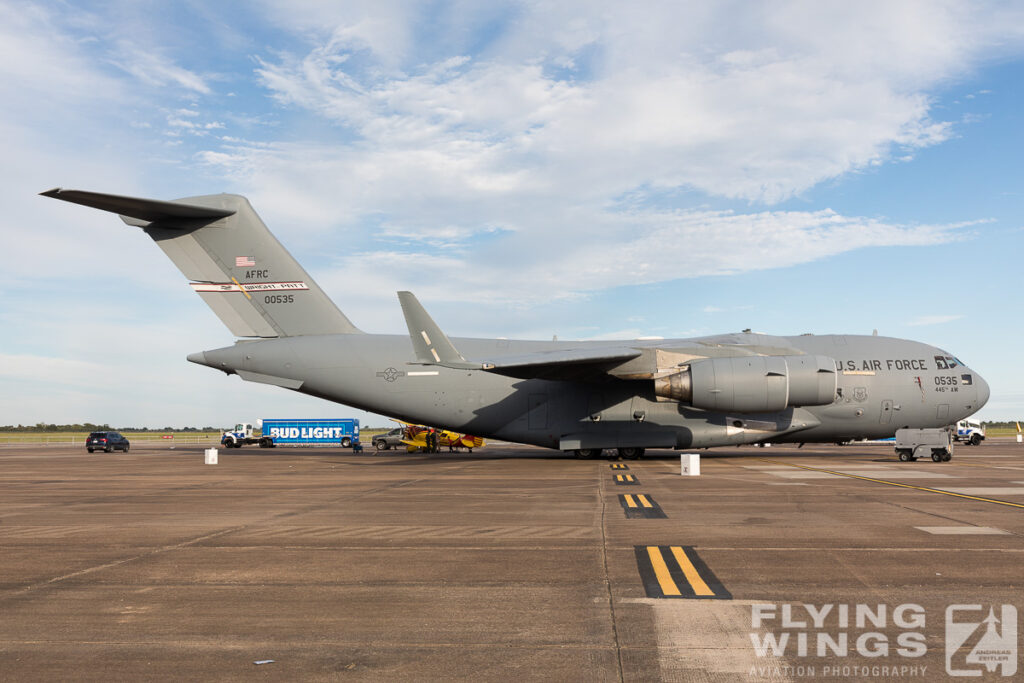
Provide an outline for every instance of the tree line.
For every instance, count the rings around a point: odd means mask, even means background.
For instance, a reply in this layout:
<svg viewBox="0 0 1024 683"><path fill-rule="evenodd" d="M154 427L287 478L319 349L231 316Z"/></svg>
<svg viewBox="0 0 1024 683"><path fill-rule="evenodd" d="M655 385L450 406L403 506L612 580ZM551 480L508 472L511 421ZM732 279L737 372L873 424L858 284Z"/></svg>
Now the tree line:
<svg viewBox="0 0 1024 683"><path fill-rule="evenodd" d="M211 426L201 428L193 427L175 428L169 427L151 429L147 427L112 427L106 423L101 424L87 423L65 424L61 425L53 424L38 423L34 425L6 425L0 426L0 431L5 432L84 432L103 431L136 432L160 431L167 432L202 432L219 431L219 429Z"/></svg>
<svg viewBox="0 0 1024 683"><path fill-rule="evenodd" d="M1009 420L1011 421L984 421L982 424L987 428L1009 428L1016 429L1017 427L1018 421ZM1024 422L1022 419L1021 422Z"/></svg>

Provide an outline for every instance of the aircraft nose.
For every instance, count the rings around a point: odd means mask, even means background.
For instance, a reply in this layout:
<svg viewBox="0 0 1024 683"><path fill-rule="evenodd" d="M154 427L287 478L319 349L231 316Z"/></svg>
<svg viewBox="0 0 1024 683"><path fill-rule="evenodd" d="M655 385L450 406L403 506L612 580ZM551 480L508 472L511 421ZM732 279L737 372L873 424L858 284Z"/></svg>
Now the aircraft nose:
<svg viewBox="0 0 1024 683"><path fill-rule="evenodd" d="M977 390L978 403L977 408L979 409L986 404L990 397L990 388L988 383L979 375L975 373L974 380Z"/></svg>

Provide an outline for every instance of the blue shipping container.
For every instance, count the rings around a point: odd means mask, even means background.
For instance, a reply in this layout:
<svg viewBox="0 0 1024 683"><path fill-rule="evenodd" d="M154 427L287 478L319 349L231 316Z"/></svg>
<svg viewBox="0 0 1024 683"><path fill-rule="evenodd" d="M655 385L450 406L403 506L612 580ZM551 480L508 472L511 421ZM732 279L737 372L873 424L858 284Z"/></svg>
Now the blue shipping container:
<svg viewBox="0 0 1024 683"><path fill-rule="evenodd" d="M276 445L349 445L359 440L359 421L355 419L264 419L262 423L262 435L271 437Z"/></svg>

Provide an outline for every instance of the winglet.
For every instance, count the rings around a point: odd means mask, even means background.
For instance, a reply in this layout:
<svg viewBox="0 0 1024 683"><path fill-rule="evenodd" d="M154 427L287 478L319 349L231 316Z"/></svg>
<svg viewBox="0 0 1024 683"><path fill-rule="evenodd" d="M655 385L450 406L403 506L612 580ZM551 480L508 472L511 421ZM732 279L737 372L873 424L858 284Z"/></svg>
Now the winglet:
<svg viewBox="0 0 1024 683"><path fill-rule="evenodd" d="M464 368L480 368L479 364L468 363L421 305L415 295L408 291L399 291L398 295L418 362L422 363Z"/></svg>

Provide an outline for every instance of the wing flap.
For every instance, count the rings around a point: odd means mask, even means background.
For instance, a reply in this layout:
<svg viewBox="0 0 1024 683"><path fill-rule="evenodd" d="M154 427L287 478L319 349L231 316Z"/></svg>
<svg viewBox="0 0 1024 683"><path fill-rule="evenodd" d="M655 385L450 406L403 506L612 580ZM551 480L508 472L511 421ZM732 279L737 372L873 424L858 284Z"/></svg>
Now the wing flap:
<svg viewBox="0 0 1024 683"><path fill-rule="evenodd" d="M627 347L613 347L591 348L582 347L539 352L517 356L500 357L482 362L482 369L493 373L521 379L541 379L576 380L599 377L606 374L608 370L641 356L642 351Z"/></svg>

